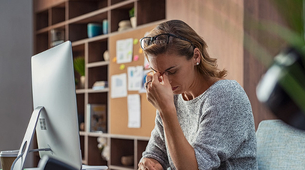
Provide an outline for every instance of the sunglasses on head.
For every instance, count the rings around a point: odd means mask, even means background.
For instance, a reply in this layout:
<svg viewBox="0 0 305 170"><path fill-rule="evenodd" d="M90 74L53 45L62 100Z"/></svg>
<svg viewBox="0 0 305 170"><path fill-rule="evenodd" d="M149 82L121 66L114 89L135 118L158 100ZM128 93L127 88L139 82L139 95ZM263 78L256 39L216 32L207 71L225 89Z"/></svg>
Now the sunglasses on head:
<svg viewBox="0 0 305 170"><path fill-rule="evenodd" d="M153 37L144 37L140 39L141 48L144 50L144 49L153 44L160 45L165 45L169 43L169 39L171 36L175 38L179 38L180 39L188 42L193 46L192 42L189 40L180 36L175 35L170 33L162 33L164 34L159 34Z"/></svg>

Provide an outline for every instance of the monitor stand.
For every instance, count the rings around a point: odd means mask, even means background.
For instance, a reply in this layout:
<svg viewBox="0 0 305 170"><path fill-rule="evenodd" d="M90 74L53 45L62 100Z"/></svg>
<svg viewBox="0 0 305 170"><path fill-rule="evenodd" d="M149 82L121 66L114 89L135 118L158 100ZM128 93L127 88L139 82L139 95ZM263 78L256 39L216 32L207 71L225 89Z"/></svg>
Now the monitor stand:
<svg viewBox="0 0 305 170"><path fill-rule="evenodd" d="M38 120L41 111L45 111L44 107L40 106L36 108L35 109L32 114L24 137L20 147L19 152L17 157L12 165L11 170L21 170L23 169L27 154L28 154L34 134ZM50 148L46 150L51 150Z"/></svg>
<svg viewBox="0 0 305 170"><path fill-rule="evenodd" d="M30 152L41 151L50 151L52 152L51 148L46 148L29 150L29 148L31 145L32 141L35 131L38 120L41 112L45 110L43 106L36 107L32 114L24 137L19 150L17 157L13 163L11 167L11 170L21 170L23 169L27 154ZM82 170L105 170L109 168L106 166L91 166L83 165L82 168ZM42 169L38 167L39 168L34 168L32 169L40 170Z"/></svg>

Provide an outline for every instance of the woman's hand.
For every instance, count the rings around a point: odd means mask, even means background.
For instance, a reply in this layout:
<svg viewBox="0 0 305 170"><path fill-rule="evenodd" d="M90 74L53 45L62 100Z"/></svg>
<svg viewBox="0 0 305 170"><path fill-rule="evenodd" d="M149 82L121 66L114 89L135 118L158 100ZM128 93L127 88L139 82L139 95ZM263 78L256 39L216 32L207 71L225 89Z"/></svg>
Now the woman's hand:
<svg viewBox="0 0 305 170"><path fill-rule="evenodd" d="M138 165L139 169L138 167L138 170L163 170L163 169L160 163L154 159L150 158L143 158L139 164Z"/></svg>
<svg viewBox="0 0 305 170"><path fill-rule="evenodd" d="M146 80L147 83L145 84L146 88L147 98L149 102L153 104L153 105L161 114L168 111L168 109L172 109L175 108L173 100L173 95L172 88L169 82L168 77L166 73L162 75L158 72L156 73L147 75Z"/></svg>

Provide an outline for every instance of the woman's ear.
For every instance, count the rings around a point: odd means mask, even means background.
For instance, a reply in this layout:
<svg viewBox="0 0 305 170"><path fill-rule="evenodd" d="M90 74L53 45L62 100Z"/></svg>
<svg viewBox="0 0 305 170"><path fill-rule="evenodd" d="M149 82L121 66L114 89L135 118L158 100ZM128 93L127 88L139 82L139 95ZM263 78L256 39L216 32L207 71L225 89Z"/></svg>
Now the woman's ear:
<svg viewBox="0 0 305 170"><path fill-rule="evenodd" d="M195 48L194 51L193 60L194 58L194 63L195 65L199 65L200 64L201 56L200 50L197 48Z"/></svg>

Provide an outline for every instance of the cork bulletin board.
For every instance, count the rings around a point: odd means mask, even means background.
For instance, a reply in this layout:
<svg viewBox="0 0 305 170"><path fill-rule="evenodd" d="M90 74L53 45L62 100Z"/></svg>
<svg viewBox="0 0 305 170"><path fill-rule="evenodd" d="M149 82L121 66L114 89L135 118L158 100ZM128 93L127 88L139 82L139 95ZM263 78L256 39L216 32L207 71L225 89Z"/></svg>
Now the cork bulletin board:
<svg viewBox="0 0 305 170"><path fill-rule="evenodd" d="M140 94L141 112L141 124L140 128L128 128L128 112L127 97L111 98L111 94L109 96L110 103L109 104L109 122L109 128L110 126L109 133L112 134L127 135L138 136L149 137L151 132L154 127L154 122L156 114L156 109L147 101L146 97L146 93L140 93L137 91L129 91L127 87L127 95L134 94ZM109 51L110 55L109 74L109 87L111 87L111 76L126 73L127 75L127 68L131 66L143 66L144 70L144 55L141 51L140 43L133 44L132 62L124 63L124 69L121 68L121 64L117 64L114 58L116 58L116 41L131 38L139 40L143 37L145 33L153 29L157 24L153 24L147 26L134 29L130 31L126 31L122 33L118 33L109 37ZM138 55L139 59L135 61L133 57ZM127 77L127 83L128 81L128 75ZM111 93L111 88L109 92Z"/></svg>

